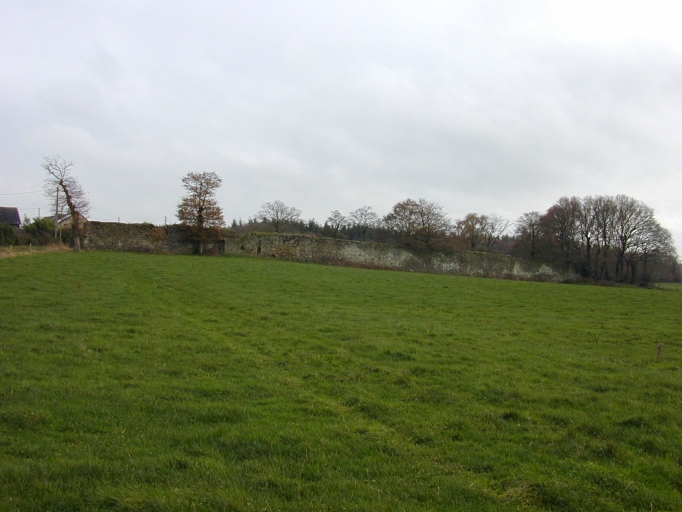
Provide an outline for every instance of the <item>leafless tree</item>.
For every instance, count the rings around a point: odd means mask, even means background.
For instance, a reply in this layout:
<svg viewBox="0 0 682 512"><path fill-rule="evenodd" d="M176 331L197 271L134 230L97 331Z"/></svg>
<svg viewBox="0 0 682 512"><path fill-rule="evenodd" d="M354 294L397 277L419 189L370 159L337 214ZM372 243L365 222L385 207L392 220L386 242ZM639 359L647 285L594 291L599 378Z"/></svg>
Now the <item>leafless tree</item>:
<svg viewBox="0 0 682 512"><path fill-rule="evenodd" d="M56 154L55 156L45 157L42 167L47 173L44 188L44 195L50 202L54 201L55 209L56 224L63 220L60 216L63 210L59 203L60 199L65 202L71 215L73 244L75 250L80 251L80 242L82 217L89 212L89 203L86 195L79 182L72 174L71 170L74 162L66 161Z"/></svg>
<svg viewBox="0 0 682 512"><path fill-rule="evenodd" d="M417 208L418 228L417 236L426 246L431 247L435 238L446 234L451 228L451 224L449 219L443 208L440 204L422 198L418 200Z"/></svg>
<svg viewBox="0 0 682 512"><path fill-rule="evenodd" d="M651 266L656 263L663 263L677 260L677 255L672 236L668 230L664 228L653 218L649 225L636 240L634 244L634 250L630 251L641 260L641 267L639 281L643 283L647 283L651 281Z"/></svg>
<svg viewBox="0 0 682 512"><path fill-rule="evenodd" d="M289 207L279 200L276 200L272 202L267 202L262 205L260 211L255 215L258 220L272 224L276 232L278 232L283 224L297 222L301 222L301 211L294 207Z"/></svg>
<svg viewBox="0 0 682 512"><path fill-rule="evenodd" d="M592 206L594 210L595 222L595 239L596 243L595 256L594 278L600 280L611 280L609 268L609 255L614 243L613 237L614 233L613 227L613 223L615 219L616 205L612 197L606 196L598 196L593 199Z"/></svg>
<svg viewBox="0 0 682 512"><path fill-rule="evenodd" d="M360 230L361 240L365 241L366 234L369 229L377 227L379 224L379 216L373 211L371 206L364 206L348 214L349 218L350 224L356 227Z"/></svg>
<svg viewBox="0 0 682 512"><path fill-rule="evenodd" d="M554 250L558 252L558 259L560 259L565 267L569 266L574 262L576 249L577 218L581 209L580 200L575 197L561 197L542 217L543 226L546 233L551 233L555 246Z"/></svg>
<svg viewBox="0 0 682 512"><path fill-rule="evenodd" d="M593 196L588 196L578 201L579 207L577 210L575 219L576 223L575 233L579 249L581 252L581 258L580 271L583 276L593 276L594 272L593 257L593 249L598 234L597 225L597 217L596 200Z"/></svg>
<svg viewBox="0 0 682 512"><path fill-rule="evenodd" d="M619 195L614 198L616 208L613 225L616 255L616 277L621 280L626 280L628 262L626 257L630 251L635 250L638 243L642 238L646 236L646 232L650 230L654 220L654 214L653 209L640 201L624 195Z"/></svg>
<svg viewBox="0 0 682 512"><path fill-rule="evenodd" d="M333 237L337 235L339 230L345 226L347 222L347 218L341 214L339 210L334 210L328 218L327 222L330 228L332 229Z"/></svg>
<svg viewBox="0 0 682 512"><path fill-rule="evenodd" d="M523 247L531 237L540 243L531 245L530 253L533 258L539 245L544 260L558 263L579 273L583 276L597 280L615 280L633 283L645 283L663 273L670 274L670 269L675 269L677 256L670 233L656 221L653 209L640 201L624 195L587 197L582 199L575 197L562 197L540 217L539 237L532 231L536 218L527 216L519 220L517 228L518 247Z"/></svg>
<svg viewBox="0 0 682 512"><path fill-rule="evenodd" d="M523 214L516 222L516 226L515 235L518 240L519 245L518 249L523 253L528 255L531 260L537 259L540 255L539 246L539 241L541 234L541 216L540 212L532 211Z"/></svg>
<svg viewBox="0 0 682 512"><path fill-rule="evenodd" d="M484 240L487 250L491 251L510 226L510 222L507 220L496 214L492 214L488 215L485 215L484 236Z"/></svg>

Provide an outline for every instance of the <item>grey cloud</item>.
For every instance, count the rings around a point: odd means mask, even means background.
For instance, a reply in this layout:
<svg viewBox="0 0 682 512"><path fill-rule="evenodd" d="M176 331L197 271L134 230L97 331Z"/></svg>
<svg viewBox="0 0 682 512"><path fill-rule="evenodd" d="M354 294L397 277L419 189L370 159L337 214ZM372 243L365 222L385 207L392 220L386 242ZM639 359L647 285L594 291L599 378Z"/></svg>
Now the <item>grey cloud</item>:
<svg viewBox="0 0 682 512"><path fill-rule="evenodd" d="M405 197L425 197L441 202L454 218L472 211L501 213L513 220L525 211L546 209L561 195L629 193L655 207L679 241L682 237L682 209L675 200L682 188L676 181L679 154L682 60L676 50L638 41L625 45L577 44L549 37L540 27L544 10L540 2L458 2L442 4L407 2L359 2L320 4L300 2L209 2L200 4L149 1L130 4L14 5L0 24L1 61L8 74L0 80L0 143L8 156L0 169L3 187L22 188L41 181L41 155L57 153L76 162L76 170L90 194L94 212L120 212L124 220L160 222L173 215L181 193L180 177L189 170L217 171L225 180L219 196L228 218L253 215L262 202L277 198L302 209L304 216L324 219L333 208L347 211L371 203L380 214ZM14 169L35 173L30 179L17 180Z"/></svg>

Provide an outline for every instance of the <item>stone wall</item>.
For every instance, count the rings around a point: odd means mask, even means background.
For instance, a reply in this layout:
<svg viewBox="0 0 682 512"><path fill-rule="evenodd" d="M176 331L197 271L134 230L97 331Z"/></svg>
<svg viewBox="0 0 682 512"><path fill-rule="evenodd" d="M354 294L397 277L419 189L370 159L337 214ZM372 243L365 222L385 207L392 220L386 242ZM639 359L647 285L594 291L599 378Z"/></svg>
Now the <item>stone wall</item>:
<svg viewBox="0 0 682 512"><path fill-rule="evenodd" d="M136 224L93 222L87 222L84 227L83 242L83 248L88 249L129 251L138 252L167 253L192 253L192 244L187 244L182 242L179 226L156 226L148 223Z"/></svg>
<svg viewBox="0 0 682 512"><path fill-rule="evenodd" d="M135 224L96 222L87 222L84 227L83 244L84 249L129 251L136 252L166 253L179 254L192 254L197 252L197 245L187 241L186 235L180 225L157 226L149 223ZM213 254L223 251L224 244L222 240L214 243L204 243L204 253Z"/></svg>
<svg viewBox="0 0 682 512"><path fill-rule="evenodd" d="M204 245L204 252L240 254L256 257L275 258L296 261L369 268L438 273L471 276L550 281L562 281L568 278L547 266L517 259L507 255L476 252L414 252L407 249L390 245L291 234L269 233L240 234L228 231L223 241ZM183 254L196 253L196 246L185 240L181 226L155 226L151 224L129 224L88 222L85 227L83 246L87 249Z"/></svg>
<svg viewBox="0 0 682 512"><path fill-rule="evenodd" d="M313 237L302 235L263 233L250 233L245 235L230 234L226 237L225 252L261 257L270 257L297 261L372 268L498 278L552 281L561 281L568 278L548 266L522 260L506 255L468 251L464 252L442 252L432 253L411 251L405 248L375 243Z"/></svg>

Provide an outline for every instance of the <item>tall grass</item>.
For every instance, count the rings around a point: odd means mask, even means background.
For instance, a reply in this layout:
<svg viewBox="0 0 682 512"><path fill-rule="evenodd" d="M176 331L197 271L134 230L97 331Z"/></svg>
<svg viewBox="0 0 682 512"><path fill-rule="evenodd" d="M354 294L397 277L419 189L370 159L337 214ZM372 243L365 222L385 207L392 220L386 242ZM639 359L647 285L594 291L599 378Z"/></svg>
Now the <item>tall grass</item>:
<svg viewBox="0 0 682 512"><path fill-rule="evenodd" d="M364 270L235 257L208 258L97 252L58 252L0 260L0 509L12 510L682 510L682 379L680 352L682 294L659 290L559 285ZM666 347L659 360L655 347L662 341Z"/></svg>
<svg viewBox="0 0 682 512"><path fill-rule="evenodd" d="M11 257L19 255L28 255L39 252L61 251L65 251L69 250L67 246L62 243L54 243L56 244L44 245L20 245L0 246L0 258Z"/></svg>

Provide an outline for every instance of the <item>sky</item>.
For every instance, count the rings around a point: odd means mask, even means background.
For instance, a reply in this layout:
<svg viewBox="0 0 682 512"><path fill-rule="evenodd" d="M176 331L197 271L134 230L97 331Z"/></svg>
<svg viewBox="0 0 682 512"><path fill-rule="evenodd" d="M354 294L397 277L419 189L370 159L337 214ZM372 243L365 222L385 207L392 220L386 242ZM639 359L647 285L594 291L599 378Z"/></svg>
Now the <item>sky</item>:
<svg viewBox="0 0 682 512"><path fill-rule="evenodd" d="M214 171L224 180L216 195L227 220L253 217L263 203L277 199L300 209L304 218L323 222L334 209L346 214L366 204L384 216L398 200L423 198L440 203L453 221L471 212L501 215L512 222L525 212L546 210L562 196L629 194L654 208L658 221L672 233L679 251L682 246L682 34L680 1L576 0L463 0L441 1L157 0L66 1L0 0L0 206L15 206L31 218L50 211L42 192L45 156L58 155L74 163L73 172L89 196L91 220L172 223L183 191L181 177L189 171Z"/></svg>

